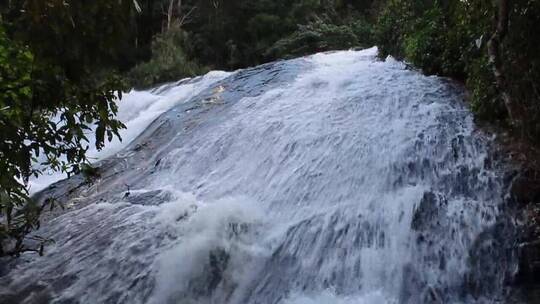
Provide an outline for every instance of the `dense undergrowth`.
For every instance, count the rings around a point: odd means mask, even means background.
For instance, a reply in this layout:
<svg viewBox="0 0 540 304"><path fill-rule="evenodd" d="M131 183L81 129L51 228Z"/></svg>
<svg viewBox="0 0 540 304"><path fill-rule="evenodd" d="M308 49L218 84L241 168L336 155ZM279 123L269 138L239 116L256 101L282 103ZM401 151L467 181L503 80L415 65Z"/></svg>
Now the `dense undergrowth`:
<svg viewBox="0 0 540 304"><path fill-rule="evenodd" d="M173 4L170 14L172 21L163 24L162 13L159 6L147 4L147 1L140 1L147 10L143 12L144 18L160 30L152 39L147 48L150 55L128 73L128 78L133 86L142 87L193 75L209 69L238 69L279 59L296 57L322 51L373 46L373 25L369 20L374 0L355 1L351 0L340 1L328 0L301 0L297 1L281 0L270 1L261 0L210 1L200 0L168 1L157 1L166 4Z"/></svg>
<svg viewBox="0 0 540 304"><path fill-rule="evenodd" d="M540 25L540 0L511 0L507 11L508 23L504 35L494 40L500 14L498 1L428 0L328 0L278 1L256 0L216 1L213 6L202 0L183 1L177 13L182 22L169 30L175 34L162 33L153 38L150 61L139 65L129 73L132 85L145 86L189 76L211 69L233 69L256 65L278 59L291 58L322 51L379 45L381 58L389 55L407 61L427 74L447 76L464 82L470 92L471 106L477 118L512 130L516 136L536 144L540 143L540 41L537 29ZM497 58L490 58L489 44L501 40L496 45Z"/></svg>
<svg viewBox="0 0 540 304"><path fill-rule="evenodd" d="M491 0L465 1L433 1L389 0L379 15L376 25L376 40L383 56L389 54L408 61L420 68L426 73L452 77L464 81L471 95L472 109L478 118L512 129L518 137L540 144L540 42L537 29L540 25L540 0L519 0L511 1L508 10L508 19L507 32L497 47L500 58L490 59L489 48L490 41L495 33L500 13L497 6ZM503 94L507 94L511 104L506 104ZM496 78L496 72L501 72L500 84Z"/></svg>

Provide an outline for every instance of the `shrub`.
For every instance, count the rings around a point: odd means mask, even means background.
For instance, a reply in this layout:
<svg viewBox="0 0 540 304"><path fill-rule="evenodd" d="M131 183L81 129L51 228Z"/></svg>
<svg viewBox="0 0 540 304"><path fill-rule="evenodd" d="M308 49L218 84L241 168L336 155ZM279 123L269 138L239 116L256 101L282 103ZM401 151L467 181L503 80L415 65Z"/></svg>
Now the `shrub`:
<svg viewBox="0 0 540 304"><path fill-rule="evenodd" d="M351 22L349 26L354 34L357 38L360 47L370 47L375 45L374 29L373 25L364 18L360 16Z"/></svg>
<svg viewBox="0 0 540 304"><path fill-rule="evenodd" d="M36 236L26 237L40 226L40 215L44 208L54 206L54 199L48 199L43 203L30 198L27 186L30 177L40 175L44 169L69 174L79 173L82 164L88 162L86 152L94 139L95 146L99 151L107 141L119 136L119 130L125 127L117 118L117 101L125 87L115 70L125 62L120 55L129 42L126 36L127 23L124 16L134 9L131 2L96 0L87 1L4 1L0 6L0 255L19 255L27 250L42 253L44 239L38 239L39 244L25 242L29 239L36 240ZM93 139L88 134L92 125L96 131ZM64 44L69 44L68 48L58 48Z"/></svg>
<svg viewBox="0 0 540 304"><path fill-rule="evenodd" d="M405 58L428 74L438 74L442 72L443 54L445 47L445 41L443 35L446 29L444 23L442 13L439 7L435 7L423 13L422 18L417 19L411 27L412 31L404 34L403 43L404 54Z"/></svg>
<svg viewBox="0 0 540 304"><path fill-rule="evenodd" d="M389 54L401 59L409 61L427 73L453 77L465 81L470 92L472 109L479 118L508 126L513 125L519 134L535 141L540 141L540 84L540 42L534 29L540 26L540 0L517 0L510 3L508 32L499 47L504 81L501 87L495 80L492 64L488 59L487 44L493 33L497 18L497 8L491 0L468 1L448 0L431 1L415 0L388 0L379 15L375 31L375 39L380 49L380 55L384 57ZM511 125L504 122L508 117L508 111L501 97L502 91L506 92L512 101L513 115Z"/></svg>
<svg viewBox="0 0 540 304"><path fill-rule="evenodd" d="M349 26L343 25L326 24L321 21L317 21L304 25L299 25L298 30L289 36L278 41L270 48L266 51L265 56L269 58L290 58L314 53L323 51L345 49L360 45L357 37Z"/></svg>
<svg viewBox="0 0 540 304"><path fill-rule="evenodd" d="M471 96L470 100L471 104L471 108L478 118L484 120L504 122L505 118L505 109L501 100L495 87L495 81L490 67L488 61L487 56L480 56L468 64L468 75L466 85L470 92Z"/></svg>
<svg viewBox="0 0 540 304"><path fill-rule="evenodd" d="M413 32L409 29L411 20L413 16L411 1L392 0L388 0L386 4L382 9L378 17L375 28L375 41L379 48L379 56L382 58L391 55L399 59L404 58L404 53L403 46L406 33Z"/></svg>
<svg viewBox="0 0 540 304"><path fill-rule="evenodd" d="M140 64L133 68L128 74L129 83L134 87L139 88L145 88L160 83L178 80L182 78L189 77L204 73L206 69L193 60L187 57L185 50L185 46L188 40L187 34L178 27L174 26L165 32L155 36L152 45L152 56L150 60Z"/></svg>

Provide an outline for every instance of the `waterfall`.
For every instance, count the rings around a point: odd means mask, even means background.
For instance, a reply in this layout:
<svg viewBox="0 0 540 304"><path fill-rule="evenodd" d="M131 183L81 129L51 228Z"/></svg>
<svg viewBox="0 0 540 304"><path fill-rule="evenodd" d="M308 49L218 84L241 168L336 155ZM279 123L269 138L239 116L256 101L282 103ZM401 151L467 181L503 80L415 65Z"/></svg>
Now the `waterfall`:
<svg viewBox="0 0 540 304"><path fill-rule="evenodd" d="M329 52L292 60L276 62L231 73L216 73L143 92L132 92L121 102L120 115L133 122L126 147L116 145L99 164L100 177L90 183L78 176L54 185L44 193L62 199L70 209L46 221L37 234L54 238L56 243L48 246L44 257L26 255L0 268L0 302L43 303L258 303L262 304L345 303L504 303L518 263L511 248L515 231L506 197L507 182L502 165L492 157L493 138L478 130L466 105L464 88L447 79L424 76L392 58L378 61L376 48L359 51Z"/></svg>

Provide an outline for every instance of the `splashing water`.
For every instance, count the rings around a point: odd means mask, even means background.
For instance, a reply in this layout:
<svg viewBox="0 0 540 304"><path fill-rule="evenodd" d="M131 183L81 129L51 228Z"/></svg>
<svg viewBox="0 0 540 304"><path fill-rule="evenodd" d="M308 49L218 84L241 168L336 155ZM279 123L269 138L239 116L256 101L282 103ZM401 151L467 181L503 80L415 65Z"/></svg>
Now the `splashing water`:
<svg viewBox="0 0 540 304"><path fill-rule="evenodd" d="M216 82L230 75L230 73L219 71L212 71L204 76L193 79L185 79L173 84L167 84L149 91L139 91L133 90L128 94L124 95L123 99L118 104L118 114L117 118L126 125L126 129L120 130L122 141L117 138L110 142L101 150L96 150L95 146L90 145L87 155L88 159L93 162L107 158L117 153L129 143L135 139L149 124L161 114L178 104L198 94L202 90ZM68 177L64 173L44 171L44 174L37 178L31 177L28 187L31 194L41 191L53 183Z"/></svg>
<svg viewBox="0 0 540 304"><path fill-rule="evenodd" d="M128 121L128 138L136 140L101 164L101 177L90 185L82 185L84 197L75 197L81 207L51 220L39 232L58 241L47 249L46 258L26 256L4 267L1 279L0 299L32 303L44 300L56 303L246 303L322 304L329 303L482 303L505 302L507 280L515 273L516 260L508 248L514 228L509 222L502 174L488 152L492 140L476 130L471 115L463 103L464 91L445 79L424 76L389 57L386 61L376 60L377 48L327 53L195 80L188 84L172 85L148 92L133 92L122 107L120 116ZM49 191L59 197L75 182L67 180Z"/></svg>

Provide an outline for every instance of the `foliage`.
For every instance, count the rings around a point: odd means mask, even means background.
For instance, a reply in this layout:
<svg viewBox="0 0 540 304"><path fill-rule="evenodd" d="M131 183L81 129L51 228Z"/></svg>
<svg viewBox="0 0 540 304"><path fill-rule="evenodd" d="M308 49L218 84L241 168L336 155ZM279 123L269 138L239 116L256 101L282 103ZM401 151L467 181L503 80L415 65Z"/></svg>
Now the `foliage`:
<svg viewBox="0 0 540 304"><path fill-rule="evenodd" d="M503 91L508 93L518 109L516 119L519 123L516 131L525 138L535 141L540 140L540 86L538 82L540 75L540 44L533 29L540 26L540 0L521 0L511 1L509 33L500 47L505 81L504 87L498 88L494 77L493 66L488 57L487 43L494 31L494 26L497 15L497 8L493 1L485 0L471 1L449 0L428 1L422 0L387 0L380 12L376 26L375 34L382 56L390 55L407 60L427 73L453 77L464 81L471 93L471 103L477 117L509 126L507 122L508 112L501 97Z"/></svg>
<svg viewBox="0 0 540 304"><path fill-rule="evenodd" d="M523 122L522 136L535 140L540 144L540 39L538 39L538 29L540 26L540 0L514 0L512 9L510 11L510 23L507 37L502 48L502 53L501 57L504 58L504 65L503 69L506 74L507 85L507 89L513 100L519 103L520 107L520 118Z"/></svg>
<svg viewBox="0 0 540 304"><path fill-rule="evenodd" d="M0 256L5 254L4 243L9 240L11 247L21 247L20 236L25 234L38 225L36 206L28 197L25 189L21 187L19 180L24 174L29 176L30 158L16 155L9 156L8 154L13 145L22 145L14 142L8 136L17 138L19 130L17 126L25 123L25 119L20 102L29 99L32 94L31 79L33 56L29 50L10 41L1 27L0 29L0 88L0 130L0 169L2 173L0 177L0 216L6 221L0 228ZM13 208L24 207L18 212L14 212Z"/></svg>
<svg viewBox="0 0 540 304"><path fill-rule="evenodd" d="M348 25L356 37L358 41L359 47L372 47L375 43L374 37L375 39L374 26L366 18L362 16L358 16L349 23Z"/></svg>
<svg viewBox="0 0 540 304"><path fill-rule="evenodd" d="M378 6L381 0L263 0L137 0L142 11L126 22L132 28L127 35L136 44L124 49L124 55L129 62L149 62L152 56L157 57L153 45L156 40L156 35L162 36L169 28L171 18L182 31L184 38L180 51L187 62L195 62L202 66L214 69L235 69L259 64L275 59L269 51L280 40L290 38L307 27L323 24L331 28L345 26L350 28L362 46L371 46L373 42L371 20L373 13L371 9L374 5ZM146 65L147 75L152 71L160 71ZM328 33L334 35L333 30L318 33L321 34ZM146 80L148 84L153 82Z"/></svg>
<svg viewBox="0 0 540 304"><path fill-rule="evenodd" d="M468 71L467 85L470 89L471 99L471 107L476 116L484 120L503 121L505 117L505 110L502 102L494 85L495 81L493 78L492 72L489 66L487 56L481 56L476 59L467 67Z"/></svg>
<svg viewBox="0 0 540 304"><path fill-rule="evenodd" d="M265 53L265 57L272 58L290 58L314 53L323 51L341 49L347 49L355 46L359 46L358 38L350 27L344 25L338 26L339 25L328 24L318 21L304 26L300 25L297 31L289 36L278 41Z"/></svg>
<svg viewBox="0 0 540 304"><path fill-rule="evenodd" d="M440 73L443 68L443 60L445 59L443 55L445 44L443 34L446 30L446 28L441 8L435 5L434 7L424 12L422 17L412 24L412 32L405 34L403 44L404 52L404 56L414 64L422 69L429 74L435 74Z"/></svg>
<svg viewBox="0 0 540 304"><path fill-rule="evenodd" d="M404 54L403 45L405 33L409 32L410 23L413 16L411 2L407 1L393 0L388 0L385 6L384 6L379 14L375 29L376 42L379 48L379 55L383 58L389 55L391 55L397 58L403 58Z"/></svg>
<svg viewBox="0 0 540 304"><path fill-rule="evenodd" d="M184 50L187 38L187 34L178 27L173 27L163 33L156 35L152 44L152 56L150 60L140 64L135 67L129 72L128 76L131 86L136 87L149 87L157 83L162 83L202 74L205 70L195 61L188 59Z"/></svg>
<svg viewBox="0 0 540 304"><path fill-rule="evenodd" d="M301 55L318 50L324 50L350 47L371 44L370 29L366 20L367 9L371 6L372 0L359 1L345 0L300 0L296 1L284 0L220 0L212 1L192 0L183 2L187 9L196 8L191 20L183 28L191 36L190 45L186 49L188 56L211 68L234 69L263 63L284 56L289 57ZM301 46L302 42L308 45Z"/></svg>
<svg viewBox="0 0 540 304"><path fill-rule="evenodd" d="M39 167L70 174L77 173L81 164L87 162L85 154L92 139L86 137L92 125L96 128L93 142L98 149L102 148L106 140L112 140L124 125L114 117L117 111L116 102L125 87L123 81L111 68L124 66L126 62L120 50L130 43L122 38L126 36L125 13L132 9L133 1L97 1L87 2L54 0L36 1L16 1L1 6L0 45L0 191L0 255L17 255L21 252L38 249L25 247L24 240L27 234L39 226L39 215L52 201L42 205L30 199L25 185L30 177L41 174Z"/></svg>

